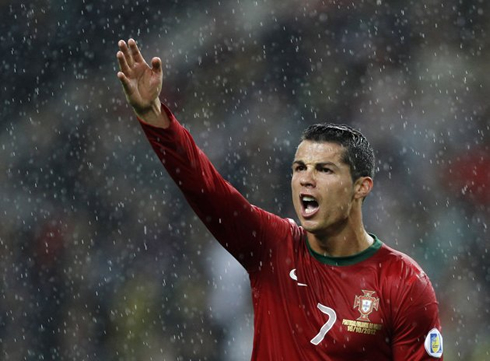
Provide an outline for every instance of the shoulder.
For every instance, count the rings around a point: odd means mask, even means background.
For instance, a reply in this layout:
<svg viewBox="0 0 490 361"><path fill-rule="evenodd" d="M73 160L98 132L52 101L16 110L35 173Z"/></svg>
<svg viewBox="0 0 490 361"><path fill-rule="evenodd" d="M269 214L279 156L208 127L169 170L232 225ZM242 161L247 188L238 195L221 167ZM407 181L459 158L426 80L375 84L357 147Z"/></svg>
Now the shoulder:
<svg viewBox="0 0 490 361"><path fill-rule="evenodd" d="M278 244L283 245L284 239L292 239L294 243L302 239L305 232L303 228L296 223L292 218L284 218L253 205L251 205L251 210L258 215L261 221L261 231L259 236L265 243Z"/></svg>
<svg viewBox="0 0 490 361"><path fill-rule="evenodd" d="M297 252L301 250L303 252L308 252L304 241L306 234L304 228L297 224L296 221L290 218L286 218L276 217L274 221L278 223L279 232L275 232L276 236L273 242L281 249L281 253L286 252L293 251Z"/></svg>
<svg viewBox="0 0 490 361"><path fill-rule="evenodd" d="M425 307L426 309L430 305L437 307L437 301L433 287L428 276L417 262L409 256L384 244L379 252L382 259L380 262L382 282L385 296L391 300L393 309L395 312L403 310L408 315L407 309L415 311Z"/></svg>
<svg viewBox="0 0 490 361"><path fill-rule="evenodd" d="M305 230L295 222L296 221L290 218L289 218L284 219L288 222L289 227L289 231L293 238L293 239L298 240L298 241L302 239L303 235L305 234Z"/></svg>
<svg viewBox="0 0 490 361"><path fill-rule="evenodd" d="M438 305L434 289L427 275L416 261L409 256L388 246L383 245L381 254L386 261L383 271L383 279L384 295L389 305L389 324L392 334L391 338L394 360L413 360L426 359L428 351L424 346L424 340L435 335L440 335L440 325Z"/></svg>
<svg viewBox="0 0 490 361"><path fill-rule="evenodd" d="M421 279L428 279L427 275L419 264L411 257L404 253L394 249L383 243L379 253L379 255L382 259L381 263L383 266L383 272L390 276L406 282L414 282Z"/></svg>

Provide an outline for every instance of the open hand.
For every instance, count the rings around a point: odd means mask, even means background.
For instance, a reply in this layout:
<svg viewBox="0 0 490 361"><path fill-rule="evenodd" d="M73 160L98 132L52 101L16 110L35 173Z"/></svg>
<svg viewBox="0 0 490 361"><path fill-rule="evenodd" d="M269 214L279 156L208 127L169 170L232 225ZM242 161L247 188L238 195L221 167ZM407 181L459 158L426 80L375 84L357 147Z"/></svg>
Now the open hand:
<svg viewBox="0 0 490 361"><path fill-rule="evenodd" d="M160 58L154 57L151 62L151 68L147 63L143 57L134 39L129 39L127 45L124 40L120 40L118 44L120 51L116 52L120 70L117 75L122 84L127 99L129 103L133 108L137 115L144 119L150 117L154 114L160 112L160 102L159 97L162 87L162 63Z"/></svg>

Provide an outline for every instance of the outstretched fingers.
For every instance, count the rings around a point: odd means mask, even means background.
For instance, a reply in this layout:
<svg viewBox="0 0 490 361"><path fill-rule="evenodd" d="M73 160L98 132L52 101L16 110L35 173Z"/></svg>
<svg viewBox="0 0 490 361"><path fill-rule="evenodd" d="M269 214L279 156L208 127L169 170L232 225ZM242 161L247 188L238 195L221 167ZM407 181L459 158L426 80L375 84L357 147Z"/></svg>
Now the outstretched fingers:
<svg viewBox="0 0 490 361"><path fill-rule="evenodd" d="M118 43L119 48L125 59L125 60L129 67L132 67L134 63L134 61L128 46L124 40L120 40Z"/></svg>
<svg viewBox="0 0 490 361"><path fill-rule="evenodd" d="M118 51L116 56L118 60L119 67L121 71L122 72L128 76L131 70L130 66L128 64L127 58L122 51Z"/></svg>
<svg viewBox="0 0 490 361"><path fill-rule="evenodd" d="M134 39L129 39L128 42L129 47L132 58L136 62L141 63L145 63L145 61Z"/></svg>

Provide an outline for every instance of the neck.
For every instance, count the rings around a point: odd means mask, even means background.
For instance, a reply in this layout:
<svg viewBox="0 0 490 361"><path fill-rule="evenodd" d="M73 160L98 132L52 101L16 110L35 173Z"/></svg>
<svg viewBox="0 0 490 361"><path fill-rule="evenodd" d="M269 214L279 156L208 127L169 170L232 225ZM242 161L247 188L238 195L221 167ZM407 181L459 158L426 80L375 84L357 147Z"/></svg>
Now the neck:
<svg viewBox="0 0 490 361"><path fill-rule="evenodd" d="M366 231L361 221L356 226L347 224L339 230L320 235L307 232L308 241L312 249L319 254L332 257L342 257L354 255L367 249L373 244L374 240Z"/></svg>

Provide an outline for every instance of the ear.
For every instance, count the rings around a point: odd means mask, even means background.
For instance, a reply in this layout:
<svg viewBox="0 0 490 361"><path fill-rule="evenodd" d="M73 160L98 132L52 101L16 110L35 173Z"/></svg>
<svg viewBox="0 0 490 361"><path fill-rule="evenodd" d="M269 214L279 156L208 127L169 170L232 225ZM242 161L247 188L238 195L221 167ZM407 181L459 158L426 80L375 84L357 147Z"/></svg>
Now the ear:
<svg viewBox="0 0 490 361"><path fill-rule="evenodd" d="M364 199L371 191L373 187L373 180L371 177L365 176L367 177L360 177L360 178L356 180L354 187L355 191L355 198L358 199Z"/></svg>

